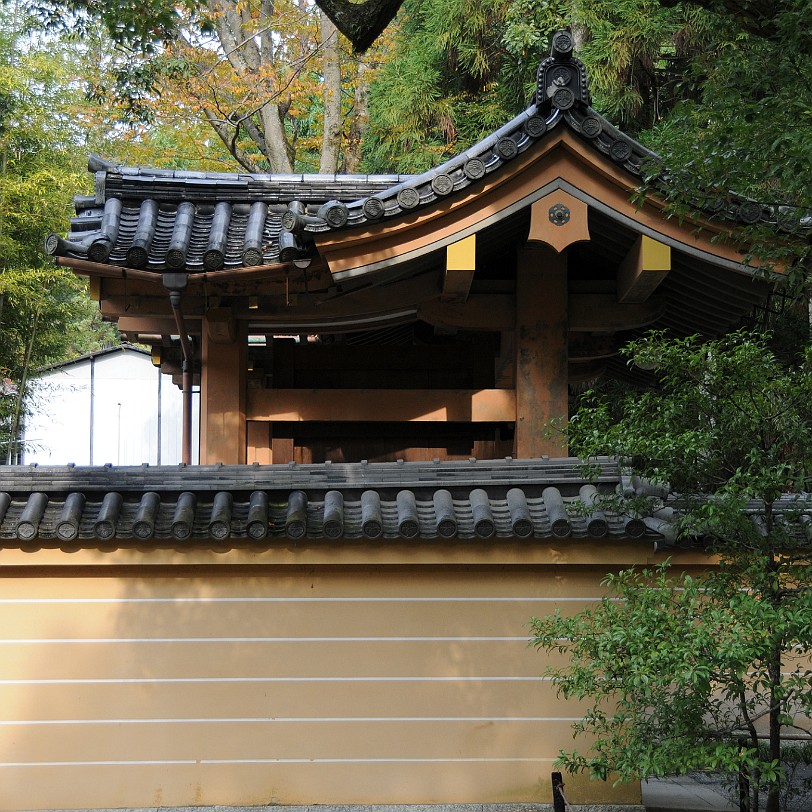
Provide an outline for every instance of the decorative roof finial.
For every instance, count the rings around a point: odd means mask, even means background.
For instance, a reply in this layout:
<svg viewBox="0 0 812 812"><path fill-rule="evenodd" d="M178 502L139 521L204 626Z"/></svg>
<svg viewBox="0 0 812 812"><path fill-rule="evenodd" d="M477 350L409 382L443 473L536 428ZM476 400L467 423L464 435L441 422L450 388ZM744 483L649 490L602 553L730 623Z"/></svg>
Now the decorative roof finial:
<svg viewBox="0 0 812 812"><path fill-rule="evenodd" d="M539 67L536 94L536 103L538 108L545 111L554 108L561 110L568 110L578 102L588 106L590 102L586 70L582 62L573 56L574 39L570 31L560 30L553 34L551 40L551 55L542 61Z"/></svg>

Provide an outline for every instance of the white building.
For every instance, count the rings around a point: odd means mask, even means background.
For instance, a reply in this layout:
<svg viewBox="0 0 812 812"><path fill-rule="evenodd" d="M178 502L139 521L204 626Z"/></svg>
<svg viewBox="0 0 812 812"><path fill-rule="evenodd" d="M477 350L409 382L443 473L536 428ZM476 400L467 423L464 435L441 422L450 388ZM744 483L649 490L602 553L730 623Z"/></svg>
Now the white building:
<svg viewBox="0 0 812 812"><path fill-rule="evenodd" d="M96 352L43 369L37 382L32 407L23 435L24 448L23 462L44 465L89 465L178 464L182 458L182 392L152 364L149 351L125 344ZM198 395L193 395L193 463L198 461Z"/></svg>

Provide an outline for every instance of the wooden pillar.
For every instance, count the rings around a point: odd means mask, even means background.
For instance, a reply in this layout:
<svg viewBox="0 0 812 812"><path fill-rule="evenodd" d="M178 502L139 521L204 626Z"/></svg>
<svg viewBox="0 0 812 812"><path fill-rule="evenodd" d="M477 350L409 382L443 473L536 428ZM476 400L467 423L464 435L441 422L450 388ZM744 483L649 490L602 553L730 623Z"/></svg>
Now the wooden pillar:
<svg viewBox="0 0 812 812"><path fill-rule="evenodd" d="M518 251L516 296L516 455L519 459L543 456L567 456L566 438L554 430L548 438L549 421L555 419L562 428L568 415L568 300L566 252L559 254L546 244L529 243Z"/></svg>
<svg viewBox="0 0 812 812"><path fill-rule="evenodd" d="M202 334L200 424L200 464L211 464L219 462L226 464L245 464L247 441L246 411L247 377L247 339L245 322L232 323L232 329L225 332L222 328L222 313L203 317Z"/></svg>
<svg viewBox="0 0 812 812"><path fill-rule="evenodd" d="M246 462L250 464L255 462L263 465L273 463L271 451L271 430L272 424L269 422L247 421L247 453Z"/></svg>

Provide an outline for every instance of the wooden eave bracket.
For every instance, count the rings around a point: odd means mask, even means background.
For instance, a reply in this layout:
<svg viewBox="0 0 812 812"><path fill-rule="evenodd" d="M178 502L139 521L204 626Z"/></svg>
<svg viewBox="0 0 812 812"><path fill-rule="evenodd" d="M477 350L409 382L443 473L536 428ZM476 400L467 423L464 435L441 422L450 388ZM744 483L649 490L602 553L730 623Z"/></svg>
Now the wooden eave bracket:
<svg viewBox="0 0 812 812"><path fill-rule="evenodd" d="M446 268L443 279L443 287L441 297L442 301L460 304L465 303L468 299L476 268L476 234L473 234L446 247Z"/></svg>
<svg viewBox="0 0 812 812"><path fill-rule="evenodd" d="M671 269L671 247L661 243L646 235L640 235L619 266L617 274L617 302L632 304L645 302L653 293L666 277Z"/></svg>
<svg viewBox="0 0 812 812"><path fill-rule="evenodd" d="M588 224L588 205L564 190L555 190L531 205L531 221L528 239L529 243L542 243L548 245L559 253L573 243L590 240Z"/></svg>

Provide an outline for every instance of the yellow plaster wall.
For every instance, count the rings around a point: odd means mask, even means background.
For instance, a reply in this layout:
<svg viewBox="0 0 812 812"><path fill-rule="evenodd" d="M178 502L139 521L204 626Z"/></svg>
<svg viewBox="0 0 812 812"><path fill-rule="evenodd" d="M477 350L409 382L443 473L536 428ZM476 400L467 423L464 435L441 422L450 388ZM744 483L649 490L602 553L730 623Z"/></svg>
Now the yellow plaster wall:
<svg viewBox="0 0 812 812"><path fill-rule="evenodd" d="M558 749L571 743L570 725L582 713L578 705L557 700L552 684L540 678L546 661L527 645L527 619L558 607L573 612L600 596L601 566L368 566L265 566L255 569L102 567L8 568L0 582L0 807L14 809L236 804L550 802L549 778ZM612 791L610 785L568 780L568 798L573 804L594 801L639 802L638 787Z"/></svg>

